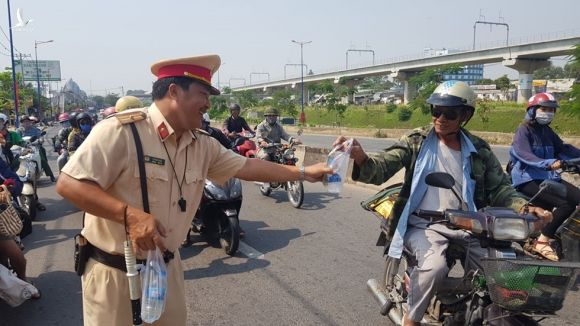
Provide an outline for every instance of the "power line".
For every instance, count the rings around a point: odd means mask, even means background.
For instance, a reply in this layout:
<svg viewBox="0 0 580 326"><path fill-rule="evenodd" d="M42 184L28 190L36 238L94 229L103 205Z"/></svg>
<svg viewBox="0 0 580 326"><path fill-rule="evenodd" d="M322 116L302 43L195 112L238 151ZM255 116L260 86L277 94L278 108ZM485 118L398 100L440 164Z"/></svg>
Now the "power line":
<svg viewBox="0 0 580 326"><path fill-rule="evenodd" d="M10 40L10 39L5 32L4 30L0 25L0 30L4 36L5 36L8 41Z"/></svg>

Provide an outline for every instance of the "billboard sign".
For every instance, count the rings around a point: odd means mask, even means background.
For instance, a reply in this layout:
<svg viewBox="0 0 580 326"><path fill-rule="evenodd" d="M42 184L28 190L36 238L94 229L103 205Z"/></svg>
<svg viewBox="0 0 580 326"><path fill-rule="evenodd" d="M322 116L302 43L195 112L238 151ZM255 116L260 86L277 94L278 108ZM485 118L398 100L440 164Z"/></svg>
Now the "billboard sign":
<svg viewBox="0 0 580 326"><path fill-rule="evenodd" d="M56 60L38 60L38 65L39 77L40 81L61 81L60 61ZM24 81L37 81L36 64L36 60L15 60L15 67L16 73L19 73L23 75Z"/></svg>

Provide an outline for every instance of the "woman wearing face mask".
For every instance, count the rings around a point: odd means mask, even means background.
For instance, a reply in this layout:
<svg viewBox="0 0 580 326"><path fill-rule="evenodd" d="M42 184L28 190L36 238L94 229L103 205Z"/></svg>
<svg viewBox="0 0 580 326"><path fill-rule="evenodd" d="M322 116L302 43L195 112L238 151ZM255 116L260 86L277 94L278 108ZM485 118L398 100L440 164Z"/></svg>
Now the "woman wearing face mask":
<svg viewBox="0 0 580 326"><path fill-rule="evenodd" d="M565 185L567 189L567 194L565 198L560 198L551 193L543 192L532 204L548 210L555 208L553 212L553 220L543 229L541 235L534 241L531 250L549 260L558 261L559 257L550 244L550 240L554 238L555 233L558 228L575 209L580 201L580 190L575 186L561 179L560 174L561 160L570 159L580 157L580 150L572 145L564 144L562 140L549 125L552 121L559 105L553 95L549 93L540 93L532 96L529 100L524 121L516 131L510 151L510 156L513 166L511 173L513 186L519 191L531 197L539 191L539 184L546 179L557 181Z"/></svg>
<svg viewBox="0 0 580 326"><path fill-rule="evenodd" d="M86 138L92 129L93 123L91 116L88 113L82 112L77 114L75 118L78 129L74 129L70 132L68 140L68 146L69 156L73 154Z"/></svg>

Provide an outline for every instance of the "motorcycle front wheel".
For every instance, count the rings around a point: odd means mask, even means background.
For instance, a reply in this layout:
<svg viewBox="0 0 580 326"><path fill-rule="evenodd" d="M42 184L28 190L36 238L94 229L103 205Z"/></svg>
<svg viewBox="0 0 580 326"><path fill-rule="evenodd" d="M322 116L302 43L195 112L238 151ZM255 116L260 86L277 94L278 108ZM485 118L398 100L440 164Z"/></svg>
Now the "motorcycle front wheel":
<svg viewBox="0 0 580 326"><path fill-rule="evenodd" d="M299 208L302 206L304 198L304 192L303 183L300 181L291 181L287 182L287 188L288 198L294 208Z"/></svg>
<svg viewBox="0 0 580 326"><path fill-rule="evenodd" d="M218 223L219 231L219 240L222 247L226 253L231 256L234 256L239 246L240 233L239 228L239 222L238 218L234 216L225 218Z"/></svg>
<svg viewBox="0 0 580 326"><path fill-rule="evenodd" d="M36 219L37 209L37 201L34 195L21 195L20 198L20 205L25 212L29 215L31 220L33 221Z"/></svg>

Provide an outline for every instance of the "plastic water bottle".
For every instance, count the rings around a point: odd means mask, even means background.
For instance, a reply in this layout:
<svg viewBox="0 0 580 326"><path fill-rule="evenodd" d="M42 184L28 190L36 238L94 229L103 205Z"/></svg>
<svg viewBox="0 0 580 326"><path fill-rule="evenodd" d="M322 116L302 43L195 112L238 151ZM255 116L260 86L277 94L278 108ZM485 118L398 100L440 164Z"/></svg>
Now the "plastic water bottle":
<svg viewBox="0 0 580 326"><path fill-rule="evenodd" d="M329 154L327 161L327 165L334 170L334 174L330 175L327 175L327 188L328 192L333 193L339 193L342 191L343 185L348 167L351 149L353 140L349 139L343 144L336 146Z"/></svg>
<svg viewBox="0 0 580 326"><path fill-rule="evenodd" d="M149 259L153 255L149 254L147 263L143 276L143 288L141 312L141 318L148 323L152 323L158 320L164 311L167 291L167 272L162 257L160 262L155 259Z"/></svg>

